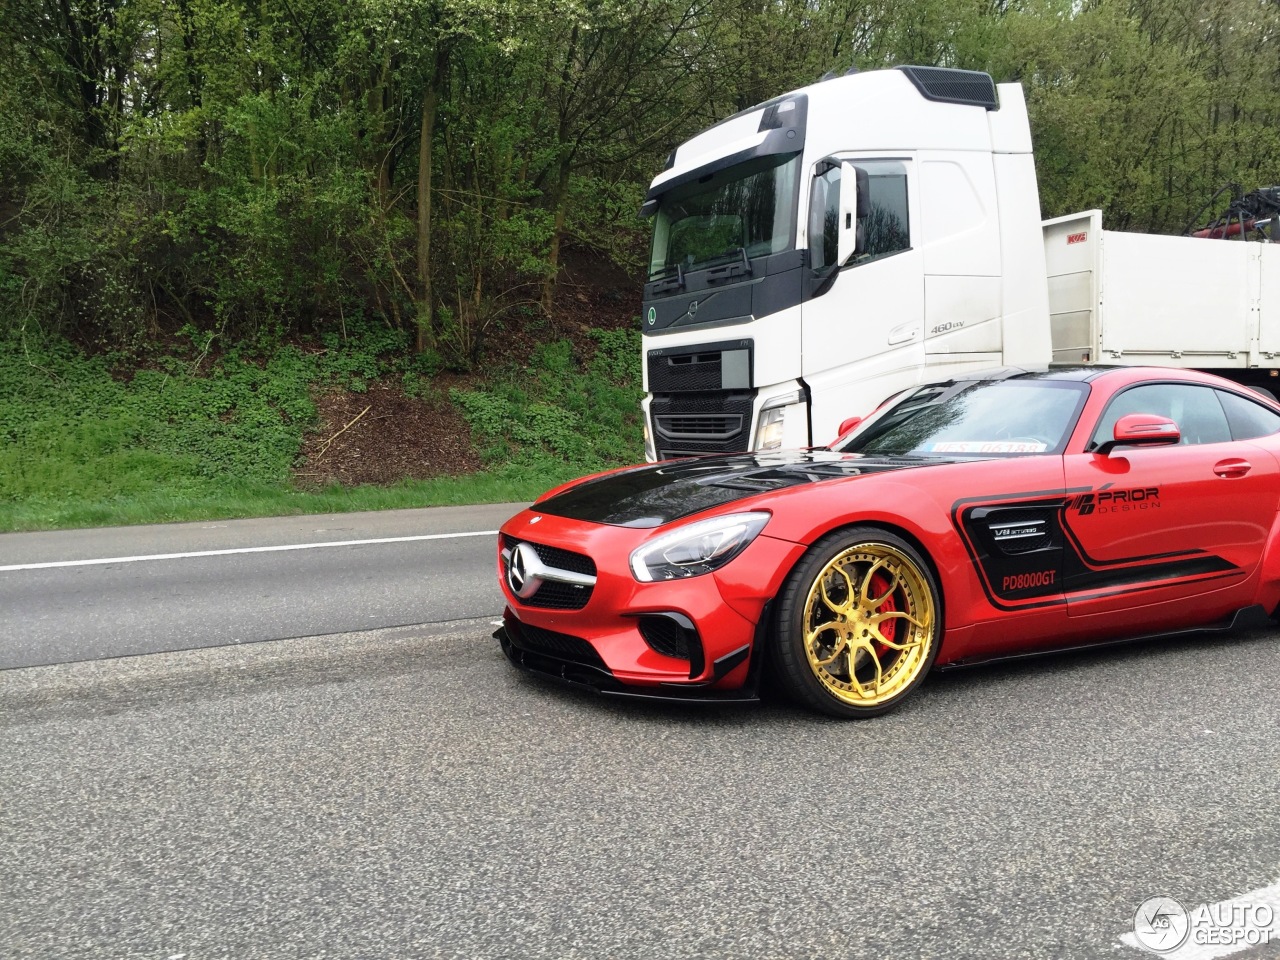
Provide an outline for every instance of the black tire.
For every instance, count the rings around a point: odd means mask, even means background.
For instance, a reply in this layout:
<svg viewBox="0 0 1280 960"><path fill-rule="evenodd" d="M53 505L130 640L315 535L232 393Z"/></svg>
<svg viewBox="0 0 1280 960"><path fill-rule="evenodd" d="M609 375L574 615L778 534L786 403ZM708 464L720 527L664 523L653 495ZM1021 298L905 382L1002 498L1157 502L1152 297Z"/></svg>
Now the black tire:
<svg viewBox="0 0 1280 960"><path fill-rule="evenodd" d="M814 544L792 571L780 594L771 646L773 670L782 690L799 704L838 718L876 717L895 708L916 690L935 661L941 641L941 595L931 568L916 548L899 536L877 527L857 526L832 532Z"/></svg>

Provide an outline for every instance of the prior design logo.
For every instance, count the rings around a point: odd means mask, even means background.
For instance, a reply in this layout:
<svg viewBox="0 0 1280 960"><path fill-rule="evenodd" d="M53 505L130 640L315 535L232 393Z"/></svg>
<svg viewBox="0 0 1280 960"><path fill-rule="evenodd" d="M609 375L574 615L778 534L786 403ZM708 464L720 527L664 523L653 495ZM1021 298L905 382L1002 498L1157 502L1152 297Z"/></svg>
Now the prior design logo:
<svg viewBox="0 0 1280 960"><path fill-rule="evenodd" d="M1157 896L1147 900L1139 906L1134 916L1134 936L1142 947L1157 953L1169 953L1179 948L1187 939L1190 929L1190 918L1186 909L1176 900L1169 897Z"/></svg>
<svg viewBox="0 0 1280 960"><path fill-rule="evenodd" d="M1094 492L1080 494L1068 502L1068 509L1075 509L1079 515L1084 516L1096 513L1100 514L1155 509L1161 506L1158 487L1136 488L1117 490L1109 490L1110 484L1106 484Z"/></svg>

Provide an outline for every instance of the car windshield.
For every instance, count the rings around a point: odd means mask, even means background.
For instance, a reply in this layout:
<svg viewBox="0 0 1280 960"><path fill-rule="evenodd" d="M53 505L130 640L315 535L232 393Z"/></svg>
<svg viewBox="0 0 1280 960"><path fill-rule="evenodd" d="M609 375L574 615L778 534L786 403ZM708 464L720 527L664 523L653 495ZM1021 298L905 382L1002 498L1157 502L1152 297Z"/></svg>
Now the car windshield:
<svg viewBox="0 0 1280 960"><path fill-rule="evenodd" d="M677 265L688 271L745 253L748 258L781 252L792 246L800 154L765 157L744 163L674 189L662 196L655 218L649 277L654 279L674 271Z"/></svg>
<svg viewBox="0 0 1280 960"><path fill-rule="evenodd" d="M1072 381L1020 379L1000 381L962 381L918 387L873 417L838 449L845 452L922 456L1021 456L1062 452L1088 390L1085 384Z"/></svg>

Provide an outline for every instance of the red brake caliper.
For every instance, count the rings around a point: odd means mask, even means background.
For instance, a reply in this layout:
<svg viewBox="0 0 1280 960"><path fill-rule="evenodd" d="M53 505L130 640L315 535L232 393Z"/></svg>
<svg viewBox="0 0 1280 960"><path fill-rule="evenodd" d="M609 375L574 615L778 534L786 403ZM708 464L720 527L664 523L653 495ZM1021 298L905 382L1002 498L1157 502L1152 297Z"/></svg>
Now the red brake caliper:
<svg viewBox="0 0 1280 960"><path fill-rule="evenodd" d="M873 597L880 597L889 589L890 579L882 573L877 572L871 579L869 593ZM899 618L891 618L880 622L879 629L884 638L891 642L896 642L895 635ZM897 608L894 595L890 595L877 609L877 613L895 612ZM878 658L890 649L878 641L872 641Z"/></svg>

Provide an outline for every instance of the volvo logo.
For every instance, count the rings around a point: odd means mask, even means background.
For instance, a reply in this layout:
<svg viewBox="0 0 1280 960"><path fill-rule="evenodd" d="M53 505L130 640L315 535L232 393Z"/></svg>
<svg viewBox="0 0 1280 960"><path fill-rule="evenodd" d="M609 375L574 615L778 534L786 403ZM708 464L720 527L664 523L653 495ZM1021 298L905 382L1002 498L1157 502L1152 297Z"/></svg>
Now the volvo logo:
<svg viewBox="0 0 1280 960"><path fill-rule="evenodd" d="M542 564L534 548L529 543L520 543L512 553L508 571L508 582L514 594L523 599L527 599L537 592L543 581L541 576Z"/></svg>

